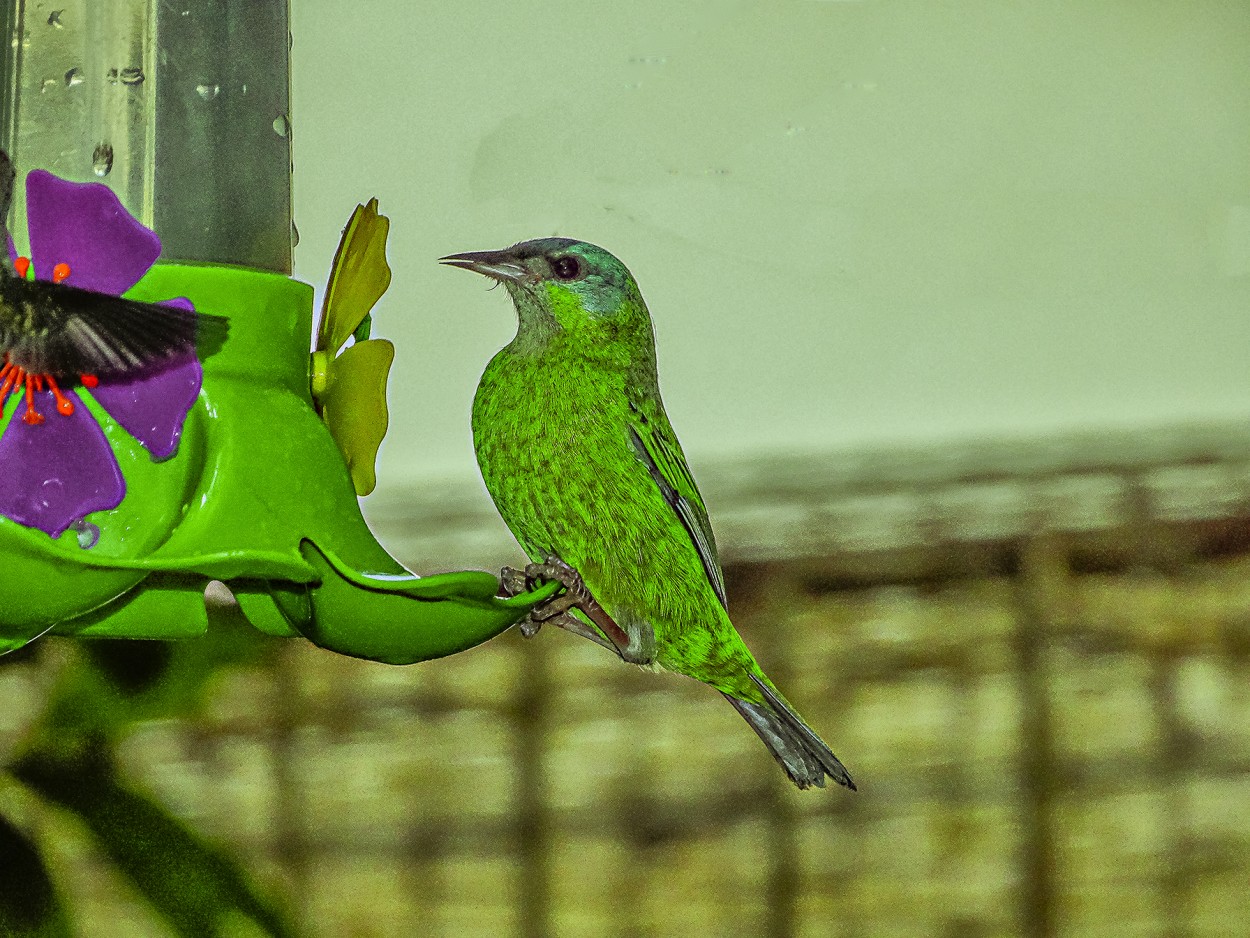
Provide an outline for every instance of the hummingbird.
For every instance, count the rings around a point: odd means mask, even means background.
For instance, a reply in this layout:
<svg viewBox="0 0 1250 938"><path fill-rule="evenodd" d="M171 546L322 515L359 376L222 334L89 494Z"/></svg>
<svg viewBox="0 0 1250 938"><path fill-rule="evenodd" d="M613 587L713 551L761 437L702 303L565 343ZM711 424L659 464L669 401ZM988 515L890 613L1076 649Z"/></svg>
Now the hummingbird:
<svg viewBox="0 0 1250 938"><path fill-rule="evenodd" d="M448 255L440 262L484 275L505 286L519 319L516 336L486 366L472 405L474 451L486 486L500 514L532 562L522 571L503 568L504 591L513 594L542 581L557 580L565 590L532 613L521 629L529 636L546 620L604 646L630 664L688 675L720 691L753 729L798 788L823 787L827 777L853 790L856 786L844 766L766 677L729 618L725 583L708 514L660 397L652 322L637 283L624 264L602 247L564 237L526 241L503 250Z"/></svg>
<svg viewBox="0 0 1250 938"><path fill-rule="evenodd" d="M15 264L4 251L0 253L0 412L9 393L25 392L27 407L23 420L34 425L45 420L33 405L33 393L46 387L54 393L61 414L73 413L73 402L60 394L60 386L96 387L100 379L124 378L155 369L196 348L197 337L212 349L220 345L227 331L226 318L87 290L62 282L72 274L64 262L53 266L52 281L28 280L29 260L20 257ZM7 220L16 172L7 154L0 149L0 237L8 240Z"/></svg>

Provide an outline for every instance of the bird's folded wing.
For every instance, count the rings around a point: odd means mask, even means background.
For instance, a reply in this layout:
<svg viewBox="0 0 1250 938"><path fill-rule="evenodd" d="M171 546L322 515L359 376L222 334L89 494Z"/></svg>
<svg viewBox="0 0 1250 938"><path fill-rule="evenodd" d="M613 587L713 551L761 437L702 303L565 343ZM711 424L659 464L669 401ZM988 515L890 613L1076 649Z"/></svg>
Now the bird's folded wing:
<svg viewBox="0 0 1250 938"><path fill-rule="evenodd" d="M688 467L679 443L661 406L631 402L629 431L632 445L639 459L646 467L666 502L676 514L689 535L703 564L707 577L722 605L727 608L727 596L713 533L703 500Z"/></svg>

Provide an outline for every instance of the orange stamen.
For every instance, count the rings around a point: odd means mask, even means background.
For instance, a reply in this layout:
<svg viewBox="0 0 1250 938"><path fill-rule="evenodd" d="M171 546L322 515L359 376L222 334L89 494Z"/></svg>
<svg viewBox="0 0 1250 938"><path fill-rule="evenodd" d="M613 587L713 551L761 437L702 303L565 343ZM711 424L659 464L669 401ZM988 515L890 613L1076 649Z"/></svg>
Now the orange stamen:
<svg viewBox="0 0 1250 938"><path fill-rule="evenodd" d="M21 369L9 363L8 362L0 372L0 378L3 378L3 382L0 386L0 416L3 416L3 406L14 386L19 380Z"/></svg>
<svg viewBox="0 0 1250 938"><path fill-rule="evenodd" d="M26 411L22 418L27 424L36 425L44 423L45 419L34 407L34 393L44 391L45 384L54 397L58 413L65 416L73 415L76 403L62 392L54 376L49 373L30 373L9 360L7 351L3 355L3 364L0 368L0 417L3 417L5 403L13 392L24 393Z"/></svg>
<svg viewBox="0 0 1250 938"><path fill-rule="evenodd" d="M82 374L80 377L81 382L84 387L88 389L93 389L98 386L99 380L97 376L89 374Z"/></svg>
<svg viewBox="0 0 1250 938"><path fill-rule="evenodd" d="M61 262L54 265L52 272L52 282L58 284L63 282L69 277L71 272L68 263Z"/></svg>
<svg viewBox="0 0 1250 938"><path fill-rule="evenodd" d="M30 258L23 256L19 256L14 262L15 269L19 277L26 278L30 265Z"/></svg>
<svg viewBox="0 0 1250 938"><path fill-rule="evenodd" d="M22 420L29 425L37 425L43 423L45 418L34 409L34 394L35 376L28 373L25 376L25 395L26 411L23 415Z"/></svg>
<svg viewBox="0 0 1250 938"><path fill-rule="evenodd" d="M74 412L74 403L62 393L52 375L49 373L46 377L49 388L55 399L58 412L65 416L71 416Z"/></svg>

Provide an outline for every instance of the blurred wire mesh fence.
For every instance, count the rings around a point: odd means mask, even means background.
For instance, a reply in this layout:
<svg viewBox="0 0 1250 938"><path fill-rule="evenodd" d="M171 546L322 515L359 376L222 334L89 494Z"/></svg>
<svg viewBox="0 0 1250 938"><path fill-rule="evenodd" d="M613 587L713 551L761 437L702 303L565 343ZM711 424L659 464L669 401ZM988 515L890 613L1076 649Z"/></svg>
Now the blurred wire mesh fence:
<svg viewBox="0 0 1250 938"><path fill-rule="evenodd" d="M286 881L311 935L720 936L1225 936L1245 931L1250 906L1250 430L1222 427L757 462L721 468L697 466L726 560L733 617L771 675L850 767L862 790L796 793L721 697L689 679L636 672L589 643L549 628L528 642L511 633L461 656L402 669L346 659L291 641L274 672L236 671L218 688L202 721L146 725L123 750L133 775L200 829L252 856L266 874ZM498 565L518 559L482 492L470 487L376 496L370 511L381 536L417 570ZM57 858L78 896L82 934L112 937L164 933L80 850ZM1 670L0 746L21 732L22 702L37 698L44 672L29 666Z"/></svg>

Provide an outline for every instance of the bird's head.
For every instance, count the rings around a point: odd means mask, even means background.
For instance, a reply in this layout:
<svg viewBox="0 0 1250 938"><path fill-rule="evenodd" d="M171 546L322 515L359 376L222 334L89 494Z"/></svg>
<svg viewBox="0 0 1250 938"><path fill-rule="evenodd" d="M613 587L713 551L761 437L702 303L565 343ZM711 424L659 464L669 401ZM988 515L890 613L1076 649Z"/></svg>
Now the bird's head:
<svg viewBox="0 0 1250 938"><path fill-rule="evenodd" d="M477 272L504 284L515 304L520 322L519 335L535 338L561 332L594 340L643 338L650 343L650 320L635 281L626 266L609 252L593 244L565 238L548 238L522 242L504 250L455 254L440 259L442 263Z"/></svg>

